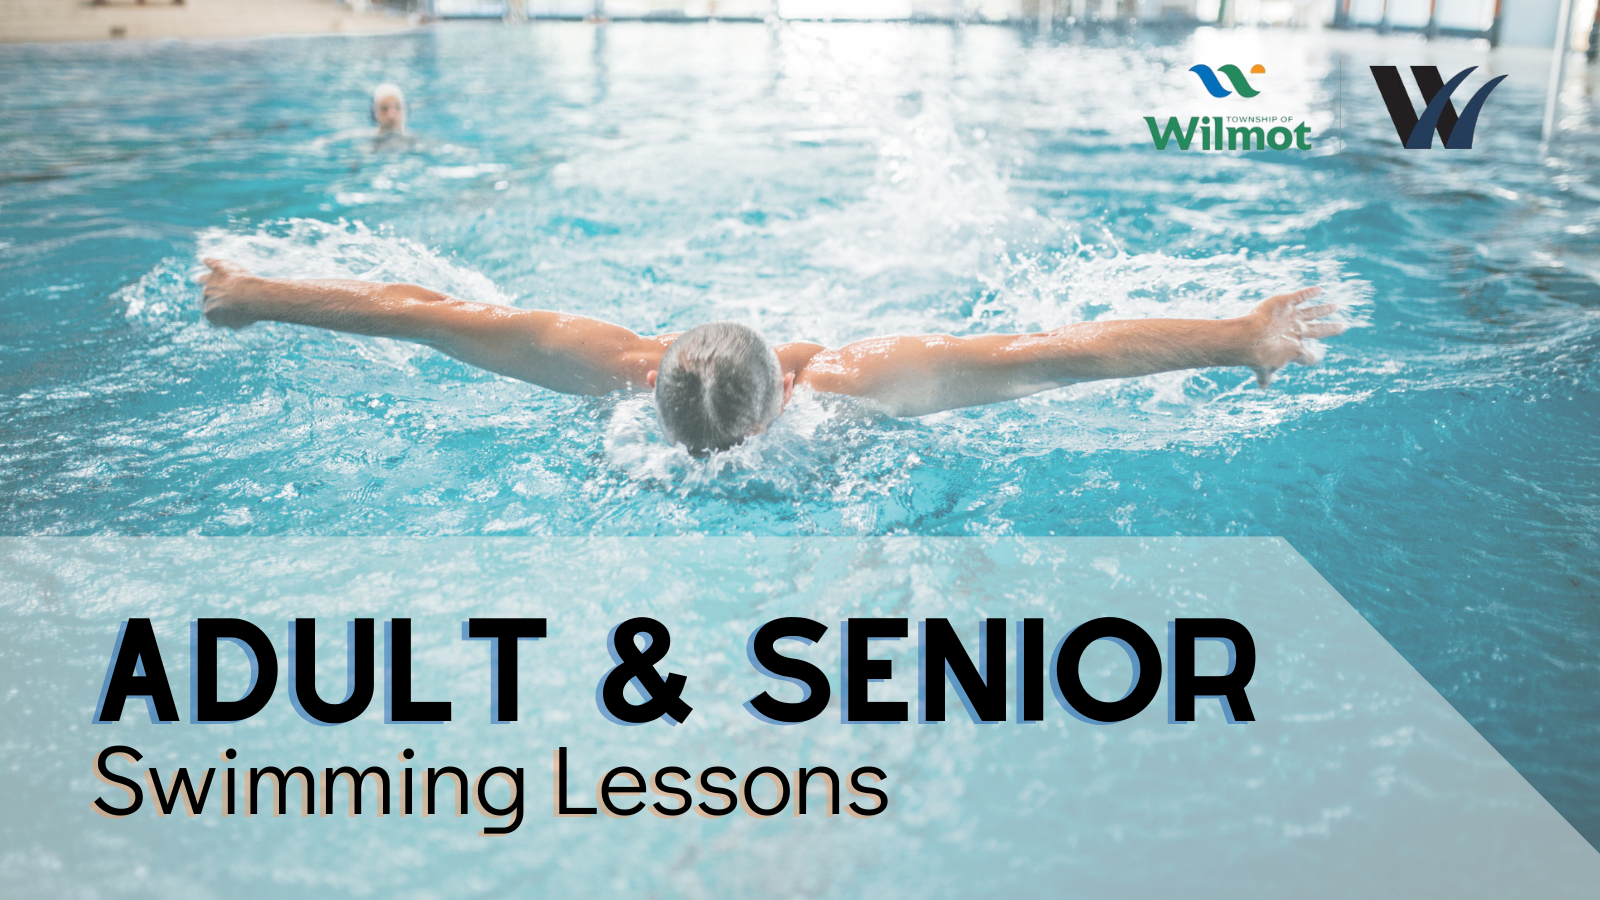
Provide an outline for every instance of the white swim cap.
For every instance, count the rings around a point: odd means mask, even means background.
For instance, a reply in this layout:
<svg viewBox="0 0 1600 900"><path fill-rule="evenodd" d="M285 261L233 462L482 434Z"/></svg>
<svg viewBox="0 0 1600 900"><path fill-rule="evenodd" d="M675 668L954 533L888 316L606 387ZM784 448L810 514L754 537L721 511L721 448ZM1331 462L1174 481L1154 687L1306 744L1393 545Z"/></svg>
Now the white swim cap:
<svg viewBox="0 0 1600 900"><path fill-rule="evenodd" d="M373 90L372 97L372 101L375 106L384 96L392 95L403 104L405 103L404 95L400 87L392 83L384 83L379 85Z"/></svg>

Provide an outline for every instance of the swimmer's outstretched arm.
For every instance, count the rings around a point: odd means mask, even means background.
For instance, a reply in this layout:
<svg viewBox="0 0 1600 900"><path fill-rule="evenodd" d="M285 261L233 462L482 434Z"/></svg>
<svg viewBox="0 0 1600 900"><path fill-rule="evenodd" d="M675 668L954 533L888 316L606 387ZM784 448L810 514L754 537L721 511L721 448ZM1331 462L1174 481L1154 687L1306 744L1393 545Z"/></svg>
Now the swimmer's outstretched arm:
<svg viewBox="0 0 1600 900"><path fill-rule="evenodd" d="M1081 323L1042 333L953 337L946 335L895 336L869 339L815 354L798 374L797 382L819 391L859 396L872 401L893 415L914 416L1020 398L1045 390L1092 380L1132 377L1183 369L1242 366L1251 368L1264 388L1277 370L1291 362L1312 365L1319 356L1304 340L1334 336L1346 330L1342 324L1317 321L1336 311L1334 304L1301 305L1322 292L1316 287L1269 298L1244 317L1222 320L1153 319Z"/></svg>
<svg viewBox="0 0 1600 900"><path fill-rule="evenodd" d="M416 285L374 283L350 280L260 279L234 263L218 259L203 260L212 270L204 277L204 313L212 323L238 329L259 321L287 322L358 334L389 337L425 344L478 367L564 393L597 395L628 387L647 389L647 375L655 369L673 336L643 337L621 326L586 317L458 300Z"/></svg>

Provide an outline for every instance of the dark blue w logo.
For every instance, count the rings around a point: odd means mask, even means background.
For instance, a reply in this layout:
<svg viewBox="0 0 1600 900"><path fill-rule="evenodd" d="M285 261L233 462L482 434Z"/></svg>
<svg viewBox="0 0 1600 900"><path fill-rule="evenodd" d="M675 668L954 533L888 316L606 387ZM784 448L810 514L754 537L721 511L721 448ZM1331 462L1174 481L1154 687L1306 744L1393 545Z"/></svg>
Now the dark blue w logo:
<svg viewBox="0 0 1600 900"><path fill-rule="evenodd" d="M1419 119L1396 66L1370 66L1402 144L1408 149L1432 149L1432 132L1437 131L1446 149L1468 149L1472 147L1476 123L1482 106L1489 95L1507 76L1496 77L1480 88L1467 104L1459 117L1450 99L1452 93L1476 67L1470 67L1458 73L1448 83L1444 83L1436 66L1412 66L1411 70L1427 104Z"/></svg>

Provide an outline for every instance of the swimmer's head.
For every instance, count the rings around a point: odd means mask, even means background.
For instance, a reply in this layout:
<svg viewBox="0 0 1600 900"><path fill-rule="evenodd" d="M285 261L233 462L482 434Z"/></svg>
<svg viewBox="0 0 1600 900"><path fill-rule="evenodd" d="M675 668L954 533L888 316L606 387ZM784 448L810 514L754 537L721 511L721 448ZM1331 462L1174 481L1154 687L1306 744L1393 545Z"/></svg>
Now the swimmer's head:
<svg viewBox="0 0 1600 900"><path fill-rule="evenodd" d="M382 133L403 132L405 127L405 101L403 93L397 85L390 83L383 83L373 90L371 105L371 117Z"/></svg>
<svg viewBox="0 0 1600 900"><path fill-rule="evenodd" d="M764 430L779 416L792 391L793 377L785 376L773 347L756 331L738 323L722 322L697 326L678 337L666 350L653 380L658 413L670 441L683 444L695 457L727 449Z"/></svg>

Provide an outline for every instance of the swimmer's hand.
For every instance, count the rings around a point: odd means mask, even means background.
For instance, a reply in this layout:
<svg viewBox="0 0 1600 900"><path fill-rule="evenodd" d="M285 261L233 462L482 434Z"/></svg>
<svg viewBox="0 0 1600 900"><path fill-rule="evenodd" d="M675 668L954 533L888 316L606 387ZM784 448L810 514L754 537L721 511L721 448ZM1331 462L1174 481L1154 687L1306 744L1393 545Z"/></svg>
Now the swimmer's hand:
<svg viewBox="0 0 1600 900"><path fill-rule="evenodd" d="M1259 386L1265 388L1269 386L1276 372L1291 362L1309 366L1319 363L1322 355L1317 349L1307 344L1307 340L1335 336L1347 330L1344 324L1316 321L1336 312L1335 304L1302 305L1323 293L1320 288L1312 287L1267 299L1242 319L1249 336L1245 362L1254 372Z"/></svg>
<svg viewBox="0 0 1600 900"><path fill-rule="evenodd" d="M248 314L245 309L247 283L252 279L251 273L242 267L229 261L216 258L204 258L203 262L211 270L197 280L205 286L203 297L203 311L208 320L214 325L236 329L243 328L255 322L257 318Z"/></svg>

